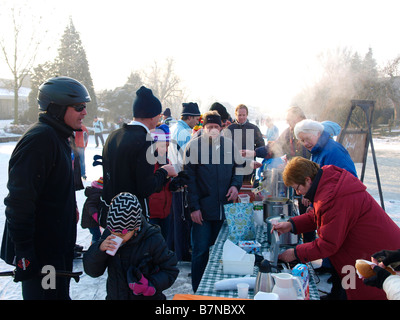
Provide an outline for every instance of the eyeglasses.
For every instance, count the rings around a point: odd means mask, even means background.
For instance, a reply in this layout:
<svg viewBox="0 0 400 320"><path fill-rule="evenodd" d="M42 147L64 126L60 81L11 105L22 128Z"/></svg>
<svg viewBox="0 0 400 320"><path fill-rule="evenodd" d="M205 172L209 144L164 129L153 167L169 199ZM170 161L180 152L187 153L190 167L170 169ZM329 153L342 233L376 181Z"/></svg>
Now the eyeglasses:
<svg viewBox="0 0 400 320"><path fill-rule="evenodd" d="M86 108L86 104L85 103L73 105L70 106L74 108L76 112L81 112Z"/></svg>
<svg viewBox="0 0 400 320"><path fill-rule="evenodd" d="M300 192L299 191L300 184L299 183L295 189L296 192Z"/></svg>

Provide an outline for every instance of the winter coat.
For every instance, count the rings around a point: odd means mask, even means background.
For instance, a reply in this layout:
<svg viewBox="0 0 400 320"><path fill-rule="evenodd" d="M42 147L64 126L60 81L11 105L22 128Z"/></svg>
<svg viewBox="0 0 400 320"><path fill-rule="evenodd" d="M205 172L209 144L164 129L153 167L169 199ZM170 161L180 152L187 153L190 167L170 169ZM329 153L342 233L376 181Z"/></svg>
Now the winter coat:
<svg viewBox="0 0 400 320"><path fill-rule="evenodd" d="M168 148L168 152L169 158L175 169L178 174L183 168L183 162L184 152L186 145L190 140L192 136L191 137L192 130L188 124L183 120L179 119L177 123L171 126L170 131L171 140Z"/></svg>
<svg viewBox="0 0 400 320"><path fill-rule="evenodd" d="M392 275L385 279L385 280L382 287L386 294L388 300L400 300L400 276L398 275Z"/></svg>
<svg viewBox="0 0 400 320"><path fill-rule="evenodd" d="M176 279L179 272L178 268L176 267L177 261L175 254L169 250L158 226L151 225L142 218L142 227L135 238L133 237L120 247L114 256L110 256L106 252L99 249L100 245L110 234L109 230L105 230L100 240L91 245L87 252L83 255L83 264L85 273L92 277L99 277L107 270L108 275L107 280L107 300L131 300L154 299L166 299L162 291L170 287ZM132 266L138 268L154 287L157 293L152 297L136 296L128 286L127 275L128 269Z"/></svg>
<svg viewBox="0 0 400 320"><path fill-rule="evenodd" d="M29 251L34 253L39 262L47 261L57 255L61 257L72 254L76 239L76 226L77 222L75 193L70 144L68 139L73 133L71 128L46 114L40 114L38 122L28 129L18 142L11 156L9 163L9 178L7 186L9 193L4 200L6 220L1 250L1 258L11 265L15 255L15 248L19 251Z"/></svg>
<svg viewBox="0 0 400 320"><path fill-rule="evenodd" d="M102 193L102 189L90 186L85 188L85 195L87 198L84 203L82 213L81 226L83 229L88 228L94 228L99 226L99 222L94 219L94 214L97 214L97 220L99 216L100 198Z"/></svg>
<svg viewBox="0 0 400 320"><path fill-rule="evenodd" d="M312 153L311 159L312 161L318 163L321 167L325 165L334 165L338 167L342 168L348 171L357 177L356 169L354 163L349 154L347 150L339 143L330 138L330 134L326 131L323 132L315 145L310 152Z"/></svg>
<svg viewBox="0 0 400 320"><path fill-rule="evenodd" d="M253 150L257 148L265 146L265 142L262 136L262 134L260 130L257 126L253 124L248 121L247 121L243 124L241 124L237 122L235 122L228 126L227 129L231 132L232 136L231 138L237 143L235 140L237 138L235 135L235 131L241 130L241 145L238 144L237 147L240 149L244 149ZM250 146L246 145L247 134L252 134L254 143L254 145Z"/></svg>
<svg viewBox="0 0 400 320"><path fill-rule="evenodd" d="M165 184L160 192L156 192L149 196L149 200L150 218L157 218L164 219L170 214L172 202L172 193L169 189L169 183ZM160 164L156 162L155 167L155 171L160 168Z"/></svg>
<svg viewBox="0 0 400 320"><path fill-rule="evenodd" d="M187 188L188 192L187 199L190 213L200 209L204 220L224 220L225 216L223 206L228 203L226 195L231 186L235 186L239 192L242 185L243 177L239 172L242 166L235 161L241 158L231 139L220 136L217 143L214 139L210 144L208 138L202 135L189 142L185 150L184 167L190 178ZM201 154L204 149L204 145L208 146L208 154Z"/></svg>
<svg viewBox="0 0 400 320"><path fill-rule="evenodd" d="M161 168L154 172L154 165L147 158L152 152L152 139L146 128L140 125L132 125L124 124L123 127L112 132L109 136L103 149L102 159L103 169L103 192L102 197L106 202L109 205L113 197L122 192L129 192L136 195L141 204L144 215L148 218L148 197L155 192L159 192L167 181L167 171Z"/></svg>
<svg viewBox="0 0 400 320"><path fill-rule="evenodd" d="M89 133L87 128L85 127L87 126L82 125L82 130L80 131L76 131L75 134L75 143L76 147L81 148L86 148L88 143L89 137Z"/></svg>
<svg viewBox="0 0 400 320"><path fill-rule="evenodd" d="M347 171L332 165L323 166L321 178L315 187L316 178L310 189L317 187L313 199L313 209L302 215L291 218L296 233L303 233L317 229L318 238L314 241L296 246L295 253L300 261L307 262L322 258L328 258L341 278L348 276L348 271L342 271L343 267L348 266L354 267L357 259L369 260L374 253L383 249L394 250L400 248L400 229L366 190L365 185ZM385 295L382 290L365 285L354 272L353 276L357 279L352 278L355 282L355 288L346 289L347 299L385 299Z"/></svg>
<svg viewBox="0 0 400 320"><path fill-rule="evenodd" d="M102 133L104 129L102 121L98 120L93 122L93 127L94 133Z"/></svg>

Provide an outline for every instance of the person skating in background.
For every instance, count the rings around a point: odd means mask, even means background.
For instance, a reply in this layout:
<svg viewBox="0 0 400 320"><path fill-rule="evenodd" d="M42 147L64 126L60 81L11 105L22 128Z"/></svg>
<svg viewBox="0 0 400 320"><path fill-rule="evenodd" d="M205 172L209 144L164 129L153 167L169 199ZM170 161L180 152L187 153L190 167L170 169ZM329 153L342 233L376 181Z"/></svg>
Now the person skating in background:
<svg viewBox="0 0 400 320"><path fill-rule="evenodd" d="M96 115L94 118L93 124L93 128L95 137L96 149L99 145L99 138L103 147L104 147L104 143L103 132L104 128L103 124L101 120L100 121Z"/></svg>
<svg viewBox="0 0 400 320"><path fill-rule="evenodd" d="M89 136L89 132L85 125L82 125L82 127L81 131L75 131L75 145L79 156L80 166L81 175L82 179L86 180L86 176L85 155L85 150L88 144Z"/></svg>

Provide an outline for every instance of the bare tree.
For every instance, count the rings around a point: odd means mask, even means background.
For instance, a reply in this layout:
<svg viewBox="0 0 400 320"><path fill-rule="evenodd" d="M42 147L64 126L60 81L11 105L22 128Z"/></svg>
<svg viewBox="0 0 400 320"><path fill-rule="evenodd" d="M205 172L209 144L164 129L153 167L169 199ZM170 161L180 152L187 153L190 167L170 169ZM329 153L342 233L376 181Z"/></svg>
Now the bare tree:
<svg viewBox="0 0 400 320"><path fill-rule="evenodd" d="M386 63L381 70L381 72L383 75L383 87L385 91L387 100L389 100L389 103L392 104L394 111L394 124L396 125L400 123L400 72L399 68L400 64L400 55L395 58L391 60Z"/></svg>
<svg viewBox="0 0 400 320"><path fill-rule="evenodd" d="M19 120L18 118L19 114L18 109L19 92L24 80L28 75L34 64L38 53L40 42L36 29L34 25L40 26L42 17L32 17L30 9L28 5L24 3L17 8L15 5L7 10L3 6L2 13L9 15L10 19L9 25L12 29L11 32L6 32L3 29L0 38L0 47L6 63L13 76L14 106L14 123L18 124ZM32 20L32 25L26 22L28 15ZM12 36L11 39L4 38L8 35ZM0 17L4 23L4 16ZM25 31L29 34L27 36Z"/></svg>
<svg viewBox="0 0 400 320"><path fill-rule="evenodd" d="M170 108L172 115L177 116L180 112L181 105L185 98L185 90L181 86L181 81L179 77L175 74L174 67L174 60L171 58L167 58L164 67L160 67L156 61L151 68L149 73L144 72L143 78L145 83L161 101L163 108Z"/></svg>

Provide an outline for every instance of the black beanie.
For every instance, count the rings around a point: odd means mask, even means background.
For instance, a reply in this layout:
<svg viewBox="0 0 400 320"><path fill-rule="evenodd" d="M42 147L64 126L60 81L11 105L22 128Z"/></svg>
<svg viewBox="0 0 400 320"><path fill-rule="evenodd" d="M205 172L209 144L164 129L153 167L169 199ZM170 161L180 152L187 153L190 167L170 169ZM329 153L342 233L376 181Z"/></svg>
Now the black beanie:
<svg viewBox="0 0 400 320"><path fill-rule="evenodd" d="M164 116L171 117L171 113L170 108L166 108L164 112L163 113Z"/></svg>
<svg viewBox="0 0 400 320"><path fill-rule="evenodd" d="M182 105L183 107L181 115L184 116L200 116L201 114L197 103L190 102L188 103L183 103Z"/></svg>
<svg viewBox="0 0 400 320"><path fill-rule="evenodd" d="M154 96L151 90L143 86L138 90L136 92L136 97L133 103L133 117L138 118L152 118L156 116L161 114L162 110L162 107L159 99Z"/></svg>
<svg viewBox="0 0 400 320"><path fill-rule="evenodd" d="M229 117L229 115L226 109L223 105L218 102L214 102L216 103L213 103L209 110L214 110L218 112L221 117L221 120L227 120Z"/></svg>
<svg viewBox="0 0 400 320"><path fill-rule="evenodd" d="M221 120L221 116L217 113L218 114L209 114L205 113L203 117L203 126L204 126L209 123L219 124L217 125L222 126Z"/></svg>

